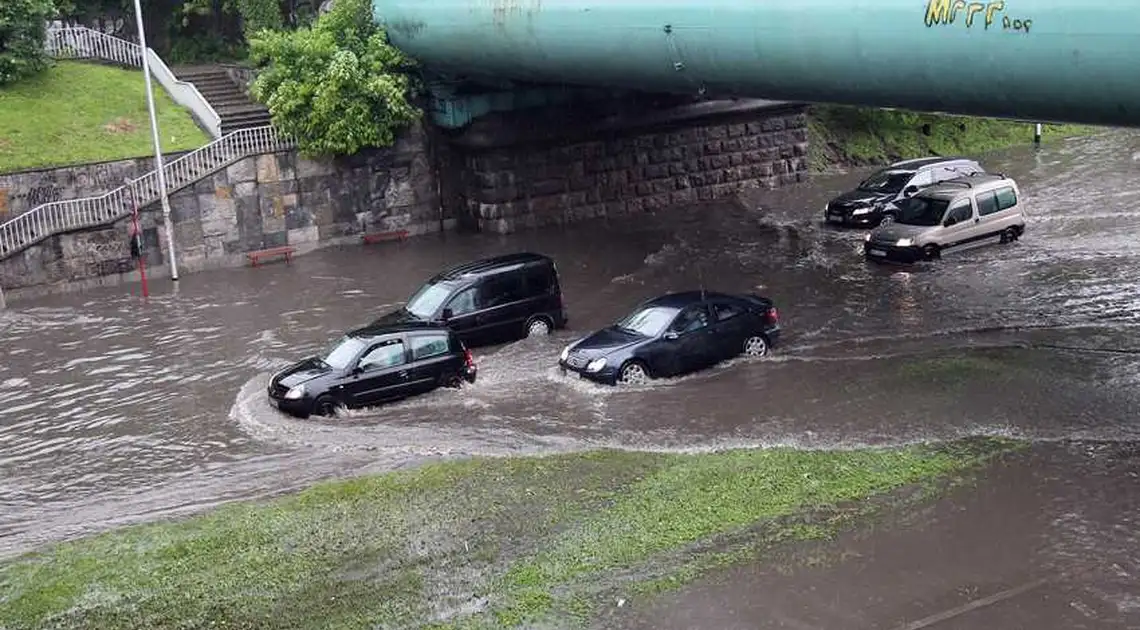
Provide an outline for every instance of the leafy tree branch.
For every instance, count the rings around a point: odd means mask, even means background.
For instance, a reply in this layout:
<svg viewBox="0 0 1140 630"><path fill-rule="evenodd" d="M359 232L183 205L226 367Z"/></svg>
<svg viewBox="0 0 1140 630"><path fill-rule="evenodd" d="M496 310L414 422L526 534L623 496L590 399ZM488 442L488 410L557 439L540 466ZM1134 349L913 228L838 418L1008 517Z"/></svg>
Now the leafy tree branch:
<svg viewBox="0 0 1140 630"><path fill-rule="evenodd" d="M398 131L418 119L422 113L411 101L414 85L410 73L413 62L387 42L386 34L374 23L369 0L338 0L331 11L319 17L312 26L291 32L261 31L251 41L251 59L262 69L252 87L252 95L267 106L277 129L292 138L302 153L312 156L353 154L366 147L385 147L393 144Z"/></svg>

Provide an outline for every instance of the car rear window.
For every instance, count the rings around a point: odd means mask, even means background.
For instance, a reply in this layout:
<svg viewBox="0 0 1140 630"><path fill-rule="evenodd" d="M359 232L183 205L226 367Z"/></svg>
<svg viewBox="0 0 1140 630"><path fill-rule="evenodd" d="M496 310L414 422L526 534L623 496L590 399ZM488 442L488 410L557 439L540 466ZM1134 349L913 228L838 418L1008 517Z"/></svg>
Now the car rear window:
<svg viewBox="0 0 1140 630"><path fill-rule="evenodd" d="M997 201L998 210L1004 210L1013 207L1017 204L1017 196L1013 187L1004 187L999 189L995 192Z"/></svg>
<svg viewBox="0 0 1140 630"><path fill-rule="evenodd" d="M413 360L420 360L442 355L449 353L449 334L445 332L431 333L413 336L411 340L412 356Z"/></svg>

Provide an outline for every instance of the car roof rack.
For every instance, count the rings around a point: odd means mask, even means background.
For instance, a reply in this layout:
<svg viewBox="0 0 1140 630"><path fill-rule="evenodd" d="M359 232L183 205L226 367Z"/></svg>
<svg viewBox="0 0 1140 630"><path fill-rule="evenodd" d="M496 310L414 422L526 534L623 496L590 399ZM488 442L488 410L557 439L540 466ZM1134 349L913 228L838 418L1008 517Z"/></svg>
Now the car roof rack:
<svg viewBox="0 0 1140 630"><path fill-rule="evenodd" d="M953 179L941 182L937 185L960 185L969 188L975 187L968 181L964 181L964 179Z"/></svg>

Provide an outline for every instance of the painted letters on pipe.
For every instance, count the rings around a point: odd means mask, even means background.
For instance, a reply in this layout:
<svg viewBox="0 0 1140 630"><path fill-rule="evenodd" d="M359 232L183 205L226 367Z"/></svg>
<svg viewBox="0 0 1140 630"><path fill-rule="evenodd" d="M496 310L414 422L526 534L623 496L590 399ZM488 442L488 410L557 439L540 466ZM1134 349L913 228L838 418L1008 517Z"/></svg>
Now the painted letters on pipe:
<svg viewBox="0 0 1140 630"><path fill-rule="evenodd" d="M429 68L462 75L675 92L707 90L709 95L737 95L779 100L842 103L1030 119L1140 126L1140 0L1000 0L972 2L962 0L803 0L373 0L377 19L386 27L393 43Z"/></svg>

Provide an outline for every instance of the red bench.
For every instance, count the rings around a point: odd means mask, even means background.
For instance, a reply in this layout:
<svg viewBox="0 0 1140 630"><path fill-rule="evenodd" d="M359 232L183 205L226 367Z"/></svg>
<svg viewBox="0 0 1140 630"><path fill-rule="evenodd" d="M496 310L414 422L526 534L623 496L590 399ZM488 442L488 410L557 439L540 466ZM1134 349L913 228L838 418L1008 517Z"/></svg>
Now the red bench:
<svg viewBox="0 0 1140 630"><path fill-rule="evenodd" d="M408 237L408 230L398 230L394 231L377 232L362 235L362 241L365 245L394 240L403 241Z"/></svg>
<svg viewBox="0 0 1140 630"><path fill-rule="evenodd" d="M252 266L257 266L260 260L264 258L283 257L287 264L291 263L291 258L297 248L290 246L281 246L250 252L246 254Z"/></svg>

